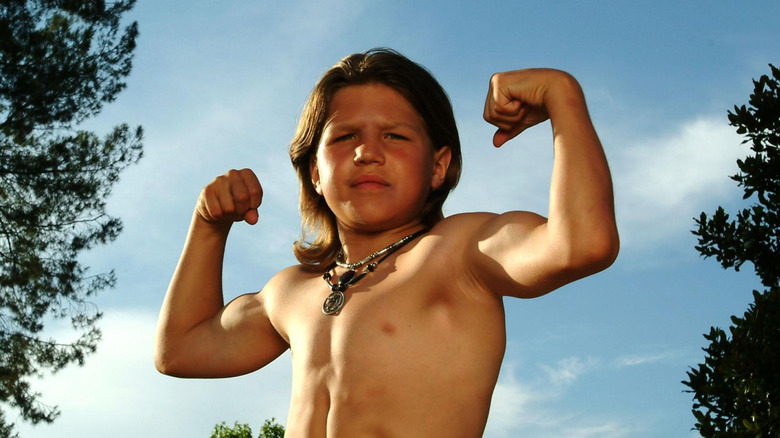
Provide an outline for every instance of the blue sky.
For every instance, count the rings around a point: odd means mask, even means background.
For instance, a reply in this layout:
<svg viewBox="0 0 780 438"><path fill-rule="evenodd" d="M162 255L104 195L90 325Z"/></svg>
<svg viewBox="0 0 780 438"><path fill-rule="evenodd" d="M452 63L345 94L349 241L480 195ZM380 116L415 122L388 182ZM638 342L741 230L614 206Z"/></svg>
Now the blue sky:
<svg viewBox="0 0 780 438"><path fill-rule="evenodd" d="M390 46L428 67L451 94L464 148L464 176L445 207L446 215L466 211L546 210L552 155L549 125L533 128L497 151L491 145L492 128L480 118L489 77L494 72L527 67L553 67L569 71L580 80L613 171L619 224L624 248L611 269L534 300L506 300L508 346L485 437L649 438L694 436L690 397L681 383L687 369L703 360L704 333L713 325L728 326L730 315L744 312L758 283L749 265L740 273L723 271L714 260L702 260L694 249L693 217L722 205L732 209L741 205L741 195L727 176L736 172L735 160L748 150L727 123L726 110L747 101L752 79L768 72L768 63L779 63L778 2L735 2L415 1L140 1L128 18L139 21L141 34L127 90L87 127L103 133L119 121L145 127L145 158L124 174L109 203L110 212L123 218L126 229L118 240L83 257L96 273L116 268L119 285L94 299L103 312L104 341L83 368L71 367L38 383L44 402L61 407L63 415L51 426L19 425L22 437L205 437L220 421L248 423L257 431L265 418L286 419L291 375L288 355L252 375L226 380L180 380L158 375L152 365L153 336L157 313L184 239L199 189L230 168L252 167L266 190L259 226L236 225L229 241L225 272L226 299L260 289L273 273L295 262L290 247L299 230L295 176L286 153L303 101L320 74L342 56L376 46ZM55 324L51 334L67 340L72 334Z"/></svg>

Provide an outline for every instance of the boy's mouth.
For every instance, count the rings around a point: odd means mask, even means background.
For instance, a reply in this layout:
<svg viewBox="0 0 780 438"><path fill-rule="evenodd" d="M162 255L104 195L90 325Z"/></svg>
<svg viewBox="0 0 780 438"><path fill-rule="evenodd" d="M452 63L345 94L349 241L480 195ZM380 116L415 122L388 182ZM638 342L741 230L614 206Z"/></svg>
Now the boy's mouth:
<svg viewBox="0 0 780 438"><path fill-rule="evenodd" d="M384 179L376 175L367 174L365 175L361 175L357 177L352 181L351 186L356 188L367 189L372 189L383 188L389 186L388 182Z"/></svg>

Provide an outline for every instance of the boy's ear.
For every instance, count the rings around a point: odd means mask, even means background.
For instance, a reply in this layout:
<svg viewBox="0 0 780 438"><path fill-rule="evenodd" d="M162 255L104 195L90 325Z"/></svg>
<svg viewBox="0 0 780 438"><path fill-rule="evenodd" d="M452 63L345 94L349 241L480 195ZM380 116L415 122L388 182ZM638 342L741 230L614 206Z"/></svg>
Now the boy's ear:
<svg viewBox="0 0 780 438"><path fill-rule="evenodd" d="M310 158L310 171L311 181L314 188L317 193L322 197L322 192L320 182L320 177L315 157Z"/></svg>
<svg viewBox="0 0 780 438"><path fill-rule="evenodd" d="M449 146L444 146L434 152L433 173L431 183L431 189L435 190L442 186L445 180L450 163L452 154Z"/></svg>

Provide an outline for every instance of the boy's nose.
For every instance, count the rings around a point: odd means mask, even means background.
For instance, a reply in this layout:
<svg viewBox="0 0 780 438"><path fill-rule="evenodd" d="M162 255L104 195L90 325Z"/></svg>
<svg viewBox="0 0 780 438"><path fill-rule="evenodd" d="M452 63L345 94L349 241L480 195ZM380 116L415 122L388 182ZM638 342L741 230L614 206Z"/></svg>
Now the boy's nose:
<svg viewBox="0 0 780 438"><path fill-rule="evenodd" d="M355 149L354 163L359 165L374 164L384 164L384 155L379 140L371 139L366 139L359 145Z"/></svg>

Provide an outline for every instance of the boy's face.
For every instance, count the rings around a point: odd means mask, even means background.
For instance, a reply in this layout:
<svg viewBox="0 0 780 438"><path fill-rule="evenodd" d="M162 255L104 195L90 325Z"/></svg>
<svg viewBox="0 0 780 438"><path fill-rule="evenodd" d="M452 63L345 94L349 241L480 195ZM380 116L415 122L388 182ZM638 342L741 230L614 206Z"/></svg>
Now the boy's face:
<svg viewBox="0 0 780 438"><path fill-rule="evenodd" d="M390 87L378 83L345 87L334 94L315 158L311 164L312 183L319 194L323 196L341 226L367 231L380 231L420 222L421 212L430 191L439 187L444 181L450 158L450 150L446 146L437 151L433 150L421 118L408 101Z"/></svg>

